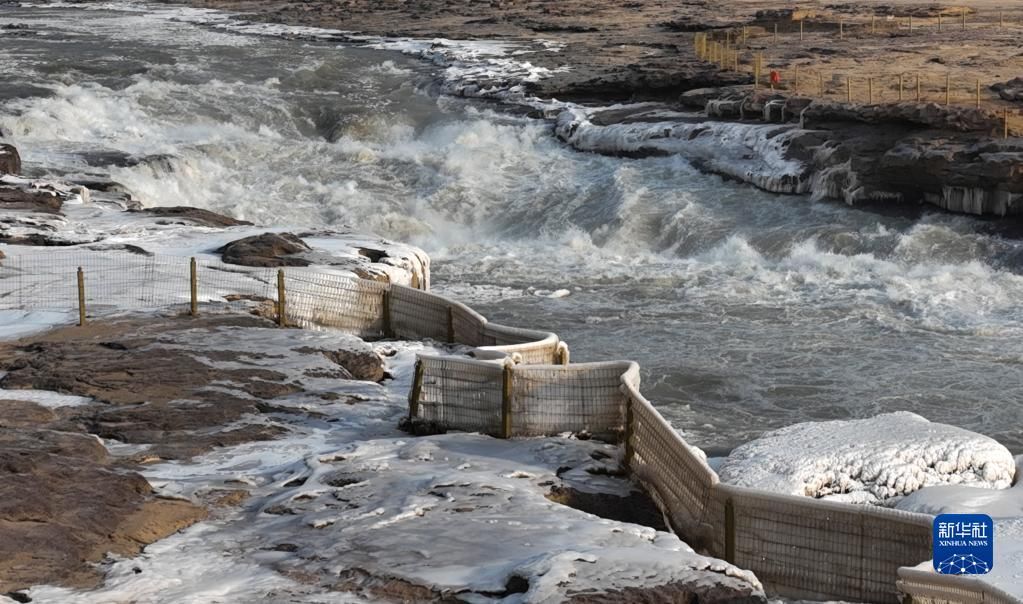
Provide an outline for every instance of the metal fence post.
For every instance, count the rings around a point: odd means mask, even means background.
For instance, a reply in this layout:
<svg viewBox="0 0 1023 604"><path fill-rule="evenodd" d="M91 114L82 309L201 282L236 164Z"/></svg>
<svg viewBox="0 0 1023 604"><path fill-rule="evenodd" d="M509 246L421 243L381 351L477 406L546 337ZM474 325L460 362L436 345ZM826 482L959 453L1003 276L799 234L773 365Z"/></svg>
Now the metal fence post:
<svg viewBox="0 0 1023 604"><path fill-rule="evenodd" d="M283 269L279 269L277 276L278 301L277 306L279 327L286 327L286 302L285 279L285 274Z"/></svg>
<svg viewBox="0 0 1023 604"><path fill-rule="evenodd" d="M410 419L417 417L419 412L419 401L421 394L424 370L421 360L417 359L414 369L414 376L412 388L409 395L409 415Z"/></svg>
<svg viewBox="0 0 1023 604"><path fill-rule="evenodd" d="M502 438L509 439L512 434L512 394L514 364L510 361L506 361L503 369L502 398Z"/></svg>
<svg viewBox="0 0 1023 604"><path fill-rule="evenodd" d="M79 320L79 326L84 326L86 322L85 290L84 273L82 267L77 267L77 284L78 298Z"/></svg>
<svg viewBox="0 0 1023 604"><path fill-rule="evenodd" d="M190 314L194 317L198 315L197 286L197 263L195 257L190 258Z"/></svg>
<svg viewBox="0 0 1023 604"><path fill-rule="evenodd" d="M731 564L735 564L736 557L735 552L736 547L735 532L735 508L733 499L730 497L725 500L725 560Z"/></svg>

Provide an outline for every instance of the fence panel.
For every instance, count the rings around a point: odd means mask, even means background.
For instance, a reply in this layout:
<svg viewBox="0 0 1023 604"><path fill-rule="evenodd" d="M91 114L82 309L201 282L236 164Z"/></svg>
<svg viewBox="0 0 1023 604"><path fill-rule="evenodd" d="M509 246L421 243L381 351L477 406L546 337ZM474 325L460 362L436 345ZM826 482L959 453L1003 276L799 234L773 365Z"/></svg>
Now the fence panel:
<svg viewBox="0 0 1023 604"><path fill-rule="evenodd" d="M768 589L784 596L815 599L841 598L854 601L897 602L899 598L896 586L897 572L900 567L919 564L931 557L931 516L875 507L836 503L746 489L722 484L713 490L716 536L713 553L721 557L729 557L728 526L733 526L734 548L733 564L752 570ZM732 519L727 518L729 507L733 510Z"/></svg>
<svg viewBox="0 0 1023 604"><path fill-rule="evenodd" d="M483 336L483 344L482 349L499 351L508 354L518 353L521 357L521 364L553 364L560 363L559 350L559 337L553 333L509 327L492 323L485 325Z"/></svg>
<svg viewBox="0 0 1023 604"><path fill-rule="evenodd" d="M961 576L940 575L931 570L924 570L913 568L904 568L899 570L899 578L898 583L900 590L916 600L930 600L938 602L954 602L966 604L1018 604L1022 601L1000 589L987 585L983 581L971 577Z"/></svg>
<svg viewBox="0 0 1023 604"><path fill-rule="evenodd" d="M422 383L418 401L418 417L438 424L446 428L500 435L502 427L503 389L503 363L499 361L484 361L444 356L419 355L418 359L422 368Z"/></svg>
<svg viewBox="0 0 1023 604"><path fill-rule="evenodd" d="M349 276L316 272L305 269L286 269L285 274L286 306L286 324L303 328L325 327L337 329L363 337L384 337L384 293L388 288L387 284L375 281L353 278Z"/></svg>
<svg viewBox="0 0 1023 604"><path fill-rule="evenodd" d="M452 302L443 297L423 291L399 285L392 285L390 300L390 324L395 337L413 339L431 339L441 342L448 342L448 309Z"/></svg>
<svg viewBox="0 0 1023 604"><path fill-rule="evenodd" d="M569 432L587 432L606 440L617 440L624 428L624 409L625 397L620 388L622 374L634 364L623 362L591 363L566 366L554 365L515 365L512 374L511 403L513 436L536 436Z"/></svg>
<svg viewBox="0 0 1023 604"><path fill-rule="evenodd" d="M485 332L487 324L487 319L467 306L461 303L453 302L451 306L452 334L456 342L475 347L483 345L485 341Z"/></svg>
<svg viewBox="0 0 1023 604"><path fill-rule="evenodd" d="M715 532L710 511L712 489L718 482L718 477L701 456L697 455L675 430L634 386L628 384L624 387L630 400L632 424L627 433L629 440L627 448L632 457L627 462L631 471L657 500L675 530L694 548L709 549Z"/></svg>

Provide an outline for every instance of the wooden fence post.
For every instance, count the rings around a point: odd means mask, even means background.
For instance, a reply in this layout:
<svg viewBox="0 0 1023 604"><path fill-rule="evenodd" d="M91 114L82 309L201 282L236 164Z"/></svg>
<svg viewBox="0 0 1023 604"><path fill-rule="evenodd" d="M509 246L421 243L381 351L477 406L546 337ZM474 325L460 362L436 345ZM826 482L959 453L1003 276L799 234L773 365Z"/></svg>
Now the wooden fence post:
<svg viewBox="0 0 1023 604"><path fill-rule="evenodd" d="M965 32L966 29L967 23L967 9L964 7L962 10L962 28Z"/></svg>
<svg viewBox="0 0 1023 604"><path fill-rule="evenodd" d="M976 81L976 108L980 110L981 104L981 83L979 77Z"/></svg>
<svg viewBox="0 0 1023 604"><path fill-rule="evenodd" d="M409 415L410 419L418 417L419 411L419 400L421 395L424 369L421 360L417 359L414 370L414 376L412 388L409 395Z"/></svg>
<svg viewBox="0 0 1023 604"><path fill-rule="evenodd" d="M868 104L873 104L874 97L873 90L873 78L868 76Z"/></svg>
<svg viewBox="0 0 1023 604"><path fill-rule="evenodd" d="M844 37L844 19L840 19L840 40L845 38Z"/></svg>
<svg viewBox="0 0 1023 604"><path fill-rule="evenodd" d="M804 41L804 19L800 19L799 24L800 22L800 42Z"/></svg>
<svg viewBox="0 0 1023 604"><path fill-rule="evenodd" d="M920 76L918 73L916 76L916 103L920 103L922 98L921 89L921 81Z"/></svg>
<svg viewBox="0 0 1023 604"><path fill-rule="evenodd" d="M794 90L793 88L795 94L798 94L799 90L799 68L797 63L794 67L794 83L793 81Z"/></svg>
<svg viewBox="0 0 1023 604"><path fill-rule="evenodd" d="M938 31L941 32L943 31L943 21L942 14L939 8L938 17Z"/></svg>
<svg viewBox="0 0 1023 604"><path fill-rule="evenodd" d="M852 103L851 81L851 77L846 75L846 85L847 93L846 97L847 103Z"/></svg>
<svg viewBox="0 0 1023 604"><path fill-rule="evenodd" d="M947 73L946 76L945 99L945 105L948 106L950 105L951 95L950 86L951 88L950 73Z"/></svg>
<svg viewBox="0 0 1023 604"><path fill-rule="evenodd" d="M512 434L512 396L514 364L510 361L506 361L503 370L502 397L502 438L509 439Z"/></svg>
<svg viewBox="0 0 1023 604"><path fill-rule="evenodd" d="M754 60L754 89L759 89L760 85L760 72L761 68L760 59L761 55L758 52Z"/></svg>
<svg viewBox="0 0 1023 604"><path fill-rule="evenodd" d="M82 267L77 267L77 285L78 299L79 321L79 326L84 326L86 322L85 290L84 273Z"/></svg>
<svg viewBox="0 0 1023 604"><path fill-rule="evenodd" d="M627 470L631 469L631 465L634 455L634 447L632 443L632 439L634 435L634 421L633 398L630 396L626 396L626 411L624 441L624 452L623 465Z"/></svg>
<svg viewBox="0 0 1023 604"><path fill-rule="evenodd" d="M278 302L277 300L278 324L281 328L286 327L286 302L285 279L284 269L279 269L277 276Z"/></svg>
<svg viewBox="0 0 1023 604"><path fill-rule="evenodd" d="M904 74L900 73L899 78L899 85L898 98L899 102L903 102L904 90Z"/></svg>
<svg viewBox="0 0 1023 604"><path fill-rule="evenodd" d="M820 71L818 71L818 77L819 97L825 97L825 91L823 79L823 73Z"/></svg>
<svg viewBox="0 0 1023 604"><path fill-rule="evenodd" d="M383 291L382 298L382 333L384 337L392 337L393 333L391 325L391 314L390 310L391 304L391 292L389 284L388 288Z"/></svg>
<svg viewBox="0 0 1023 604"><path fill-rule="evenodd" d="M190 313L192 317L198 316L197 284L197 263L195 257L190 258Z"/></svg>
<svg viewBox="0 0 1023 604"><path fill-rule="evenodd" d="M724 557L727 562L734 564L736 559L735 551L736 547L735 530L735 508L733 499L730 497L725 500L725 553Z"/></svg>
<svg viewBox="0 0 1023 604"><path fill-rule="evenodd" d="M1009 110L1004 108L1003 113L1003 138L1006 139L1009 137L1009 119L1008 121Z"/></svg>

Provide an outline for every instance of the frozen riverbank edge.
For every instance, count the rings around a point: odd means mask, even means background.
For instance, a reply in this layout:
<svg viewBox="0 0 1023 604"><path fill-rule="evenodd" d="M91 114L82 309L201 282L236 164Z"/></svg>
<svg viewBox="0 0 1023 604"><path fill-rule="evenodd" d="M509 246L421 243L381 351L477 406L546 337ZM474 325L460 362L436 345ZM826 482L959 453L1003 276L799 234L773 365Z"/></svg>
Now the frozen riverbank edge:
<svg viewBox="0 0 1023 604"><path fill-rule="evenodd" d="M281 329L273 319L273 273L278 267L315 288L360 276L369 288L393 284L425 289L429 283L429 258L417 248L345 230L281 233L191 207L137 209L124 192L5 175L0 181L0 407L0 459L6 471L0 489L0 600L82 602L107 601L317 601L338 596L347 601L650 601L764 602L763 590L752 573L695 552L665 528L658 510L619 472L616 446L568 436L507 442L480 435L452 434L411 439L399 431L417 352L464 354L464 347L396 340L366 341L334 331ZM76 327L74 281L76 266L84 267L88 324ZM198 317L188 316L189 256L198 258ZM291 291L289 302L301 310L302 292Z"/></svg>
<svg viewBox="0 0 1023 604"><path fill-rule="evenodd" d="M658 19L655 5L639 3L617 16L632 37L617 39L601 10L587 10L584 1L528 17L517 14L523 7L496 7L494 19L482 18L469 8L459 12L458 2L382 7L377 18L372 5L350 4L341 12L320 1L299 6L268 0L192 0L186 4L232 10L252 25L243 28L211 13L209 20L226 29L310 37L401 50L445 67L439 89L447 94L494 99L552 121L558 137L579 150L623 156L680 155L701 169L775 193L810 195L854 205L915 206L925 204L960 213L1001 217L1023 214L1023 145L1018 138L1002 139L1002 118L987 111L932 103L866 104L804 98L792 93L753 89L750 75L721 71L694 56L691 31L723 25L697 8L684 24Z"/></svg>

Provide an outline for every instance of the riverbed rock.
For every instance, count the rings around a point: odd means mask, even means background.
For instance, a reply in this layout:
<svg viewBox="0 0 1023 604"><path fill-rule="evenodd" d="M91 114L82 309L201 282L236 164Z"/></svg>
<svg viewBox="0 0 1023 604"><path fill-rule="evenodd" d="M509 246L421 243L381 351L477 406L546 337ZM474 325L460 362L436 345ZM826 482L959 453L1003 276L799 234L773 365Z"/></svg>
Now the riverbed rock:
<svg viewBox="0 0 1023 604"><path fill-rule="evenodd" d="M307 266L313 263L306 259L294 255L312 251L310 247L297 236L290 233L265 233L261 235L248 237L228 243L219 250L225 263L247 266L262 267Z"/></svg>
<svg viewBox="0 0 1023 604"><path fill-rule="evenodd" d="M61 197L54 191L16 186L0 185L0 210L26 210L47 213L59 213L63 204Z"/></svg>
<svg viewBox="0 0 1023 604"><path fill-rule="evenodd" d="M159 206L142 209L145 213L153 216L179 219L187 223L210 227L216 227L251 226L253 223L210 211L205 209L187 206Z"/></svg>
<svg viewBox="0 0 1023 604"><path fill-rule="evenodd" d="M802 116L804 126L810 126L824 122L857 122L873 124L898 123L921 127L957 132L974 132L993 133L1002 127L1001 117L991 112L970 107L940 105L936 103L870 104L855 104L816 100L807 106Z"/></svg>
<svg viewBox="0 0 1023 604"><path fill-rule="evenodd" d="M1018 77L1006 82L993 84L990 89L998 93L1000 97L1006 100L1016 102L1023 102L1023 77Z"/></svg>
<svg viewBox="0 0 1023 604"><path fill-rule="evenodd" d="M13 145L0 143L0 175L9 174L20 174L22 169L21 159L18 151Z"/></svg>
<svg viewBox="0 0 1023 604"><path fill-rule="evenodd" d="M956 427L931 422L913 413L898 412L859 420L802 423L770 432L733 450L720 466L719 475L723 483L794 495L858 503L891 505L903 497L924 487L945 484L961 484L994 489L1006 489L1013 483L1016 461L1006 448L991 438Z"/></svg>
<svg viewBox="0 0 1023 604"><path fill-rule="evenodd" d="M43 429L29 429L23 426L16 429L0 428L0 593L10 592L44 582L75 587L94 587L102 578L96 565L108 552L124 556L135 555L147 544L171 534L205 517L205 510L186 501L157 498L146 480L140 474L115 469L105 449L94 436ZM46 418L44 409L37 414L41 420Z"/></svg>
<svg viewBox="0 0 1023 604"><path fill-rule="evenodd" d="M386 373L383 359L374 351L368 348L361 350L343 349L326 351L322 352L328 359L345 369L354 379L378 382L384 379Z"/></svg>

